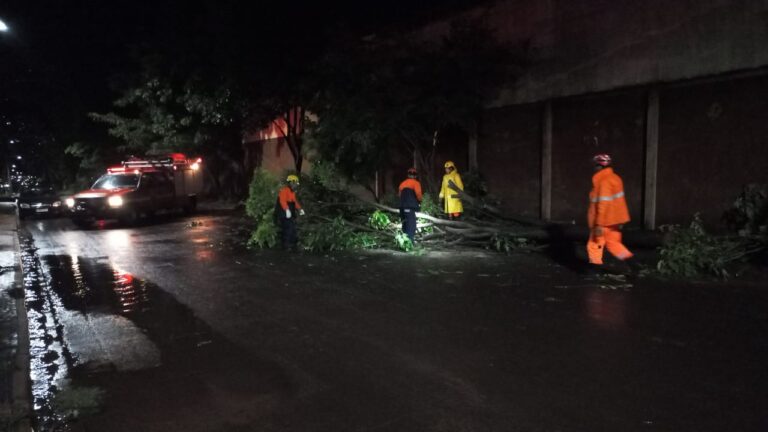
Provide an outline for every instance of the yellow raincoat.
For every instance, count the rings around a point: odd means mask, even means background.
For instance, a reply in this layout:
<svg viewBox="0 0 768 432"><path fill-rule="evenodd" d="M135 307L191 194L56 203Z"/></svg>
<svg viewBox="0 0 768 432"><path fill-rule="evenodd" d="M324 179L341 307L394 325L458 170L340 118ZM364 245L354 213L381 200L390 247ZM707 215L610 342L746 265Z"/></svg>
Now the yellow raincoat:
<svg viewBox="0 0 768 432"><path fill-rule="evenodd" d="M439 199L444 199L444 210L445 214L463 213L463 206L457 192L449 188L449 181L452 181L459 189L464 190L464 186L461 177L455 169L453 171L443 176L442 184L439 195Z"/></svg>

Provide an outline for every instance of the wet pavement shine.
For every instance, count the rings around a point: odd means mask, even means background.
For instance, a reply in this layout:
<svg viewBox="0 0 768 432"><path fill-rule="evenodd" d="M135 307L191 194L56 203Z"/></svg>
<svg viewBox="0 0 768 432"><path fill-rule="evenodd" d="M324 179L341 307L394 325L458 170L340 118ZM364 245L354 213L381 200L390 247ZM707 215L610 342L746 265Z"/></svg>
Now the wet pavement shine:
<svg viewBox="0 0 768 432"><path fill-rule="evenodd" d="M33 392L38 430L109 431L759 431L768 430L768 298L760 283L684 283L649 279L589 278L538 254L501 255L476 251L440 251L418 256L386 252L349 253L326 255L240 250L233 240L242 233L243 220L223 212L188 218L170 217L128 228L107 224L82 231L64 219L24 221L20 230L32 351ZM75 412L61 400L74 389L98 389L104 396L92 412Z"/></svg>

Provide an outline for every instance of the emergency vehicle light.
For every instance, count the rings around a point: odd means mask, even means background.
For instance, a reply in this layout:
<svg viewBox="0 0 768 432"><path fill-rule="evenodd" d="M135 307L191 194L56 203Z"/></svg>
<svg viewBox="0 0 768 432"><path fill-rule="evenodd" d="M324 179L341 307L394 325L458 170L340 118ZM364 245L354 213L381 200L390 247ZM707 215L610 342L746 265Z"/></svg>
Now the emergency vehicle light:
<svg viewBox="0 0 768 432"><path fill-rule="evenodd" d="M187 159L185 155L181 153L172 153L165 157L150 156L145 158L141 158L133 156L122 162L122 167L111 168L116 172L126 172L133 169L137 173L142 171L155 169L170 168L174 170L183 169L187 169L198 170L202 162L202 158L198 157L193 159Z"/></svg>

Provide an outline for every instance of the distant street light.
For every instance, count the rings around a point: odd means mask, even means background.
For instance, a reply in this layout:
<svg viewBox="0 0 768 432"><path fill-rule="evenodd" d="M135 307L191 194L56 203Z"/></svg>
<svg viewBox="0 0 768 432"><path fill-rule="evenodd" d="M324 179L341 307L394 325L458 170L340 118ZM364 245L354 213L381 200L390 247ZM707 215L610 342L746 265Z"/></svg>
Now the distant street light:
<svg viewBox="0 0 768 432"><path fill-rule="evenodd" d="M9 27L0 19L0 32L5 32L9 31Z"/></svg>

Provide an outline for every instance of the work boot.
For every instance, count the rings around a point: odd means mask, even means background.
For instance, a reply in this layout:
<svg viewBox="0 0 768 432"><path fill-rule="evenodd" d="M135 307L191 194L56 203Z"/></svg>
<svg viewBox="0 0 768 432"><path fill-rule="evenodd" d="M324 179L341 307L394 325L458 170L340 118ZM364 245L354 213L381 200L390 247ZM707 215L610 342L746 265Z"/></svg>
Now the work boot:
<svg viewBox="0 0 768 432"><path fill-rule="evenodd" d="M628 274L631 278L635 278L639 277L642 267L638 262L636 258L632 257L624 260L624 262L628 268Z"/></svg>
<svg viewBox="0 0 768 432"><path fill-rule="evenodd" d="M584 274L587 276L599 277L601 275L605 274L606 272L603 265L599 264L588 263L584 269Z"/></svg>

